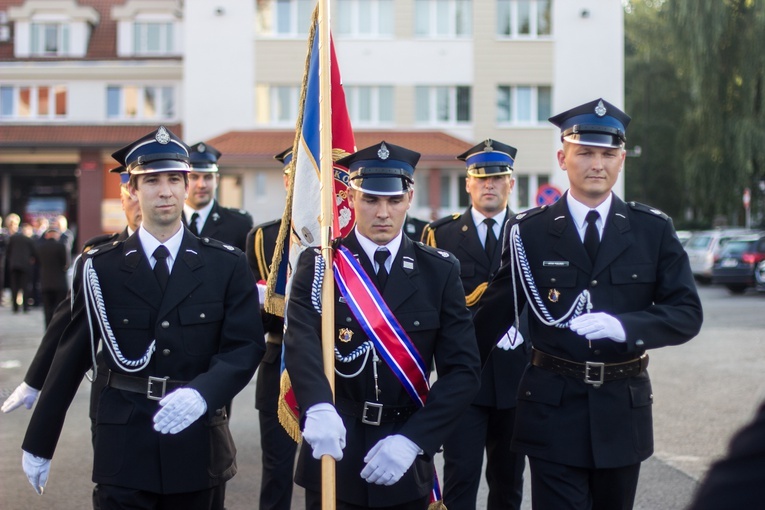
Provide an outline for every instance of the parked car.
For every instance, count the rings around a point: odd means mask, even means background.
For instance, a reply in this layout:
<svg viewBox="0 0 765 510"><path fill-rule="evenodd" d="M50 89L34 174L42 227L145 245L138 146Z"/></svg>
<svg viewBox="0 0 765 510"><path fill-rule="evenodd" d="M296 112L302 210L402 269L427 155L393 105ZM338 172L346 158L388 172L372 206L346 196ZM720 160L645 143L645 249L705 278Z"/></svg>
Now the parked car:
<svg viewBox="0 0 765 510"><path fill-rule="evenodd" d="M686 230L677 230L676 233L682 245L685 246L687 242L692 236L693 232Z"/></svg>
<svg viewBox="0 0 765 510"><path fill-rule="evenodd" d="M694 232L690 239L685 243L684 247L688 255L692 272L697 281L704 283L711 283L713 262L730 238L738 235L742 235L754 232L750 230L741 228L734 229L721 229L698 231Z"/></svg>
<svg viewBox="0 0 765 510"><path fill-rule="evenodd" d="M738 236L731 238L726 244L715 261L712 272L712 282L716 284L723 284L731 293L738 294L743 293L746 289L755 285L755 269L759 263L765 260L765 233L758 233Z"/></svg>

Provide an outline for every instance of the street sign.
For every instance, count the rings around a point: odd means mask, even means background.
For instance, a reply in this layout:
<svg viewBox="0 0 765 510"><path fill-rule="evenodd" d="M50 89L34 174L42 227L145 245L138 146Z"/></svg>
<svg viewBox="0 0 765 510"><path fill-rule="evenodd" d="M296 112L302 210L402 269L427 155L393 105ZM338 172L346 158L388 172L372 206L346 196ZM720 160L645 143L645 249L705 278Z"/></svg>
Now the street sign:
<svg viewBox="0 0 765 510"><path fill-rule="evenodd" d="M548 184L543 184L538 187L535 201L537 206L550 205L554 204L562 196L562 192L557 188Z"/></svg>

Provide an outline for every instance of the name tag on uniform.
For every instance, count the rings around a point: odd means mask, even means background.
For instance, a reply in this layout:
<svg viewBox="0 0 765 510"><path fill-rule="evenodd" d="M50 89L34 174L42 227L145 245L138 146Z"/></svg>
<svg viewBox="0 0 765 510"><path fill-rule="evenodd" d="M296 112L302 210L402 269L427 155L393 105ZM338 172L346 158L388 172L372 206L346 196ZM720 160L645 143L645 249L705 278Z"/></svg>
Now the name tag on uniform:
<svg viewBox="0 0 765 510"><path fill-rule="evenodd" d="M543 267L568 267L569 265L569 261L543 261Z"/></svg>

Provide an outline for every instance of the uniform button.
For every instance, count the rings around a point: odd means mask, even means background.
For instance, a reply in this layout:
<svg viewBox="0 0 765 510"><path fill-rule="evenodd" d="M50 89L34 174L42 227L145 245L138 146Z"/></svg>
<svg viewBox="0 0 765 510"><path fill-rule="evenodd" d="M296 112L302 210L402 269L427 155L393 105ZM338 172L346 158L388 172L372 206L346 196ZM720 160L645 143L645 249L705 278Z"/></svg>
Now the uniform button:
<svg viewBox="0 0 765 510"><path fill-rule="evenodd" d="M596 280L592 280L590 285L593 287L597 286L598 285L598 281Z"/></svg>
<svg viewBox="0 0 765 510"><path fill-rule="evenodd" d="M167 329L170 325L171 324L167 321L163 321L161 324L161 327Z"/></svg>
<svg viewBox="0 0 765 510"><path fill-rule="evenodd" d="M350 317L346 317L346 323L350 323L352 322L352 318Z"/></svg>
<svg viewBox="0 0 765 510"><path fill-rule="evenodd" d="M557 279L555 278L551 278L550 281L552 283L556 283L557 281Z"/></svg>
<svg viewBox="0 0 765 510"><path fill-rule="evenodd" d="M649 398L652 402L653 398L653 394L650 394Z"/></svg>
<svg viewBox="0 0 765 510"><path fill-rule="evenodd" d="M531 395L531 391L526 391L525 394L526 397L530 397Z"/></svg>
<svg viewBox="0 0 765 510"><path fill-rule="evenodd" d="M165 356L169 356L171 353L170 349L163 349L162 354Z"/></svg>
<svg viewBox="0 0 765 510"><path fill-rule="evenodd" d="M206 318L206 314L205 313L201 313L199 317L202 319L205 319Z"/></svg>
<svg viewBox="0 0 765 510"><path fill-rule="evenodd" d="M638 348L643 348L644 346L644 342L642 339L638 339L637 341L636 339L635 346Z"/></svg>
<svg viewBox="0 0 765 510"><path fill-rule="evenodd" d="M638 279L638 275L637 274L633 274L632 273L631 278L634 280Z"/></svg>
<svg viewBox="0 0 765 510"><path fill-rule="evenodd" d="M122 323L124 324L128 324L129 322L129 320L127 319L123 319Z"/></svg>
<svg viewBox="0 0 765 510"><path fill-rule="evenodd" d="M217 409L215 412L215 413L217 416L221 416L223 414L223 410L221 409Z"/></svg>
<svg viewBox="0 0 765 510"><path fill-rule="evenodd" d="M414 326L420 326L420 321L417 321L417 320L413 322Z"/></svg>
<svg viewBox="0 0 765 510"><path fill-rule="evenodd" d="M595 355L596 355L596 356L601 354L601 351L600 350L596 350L592 353Z"/></svg>

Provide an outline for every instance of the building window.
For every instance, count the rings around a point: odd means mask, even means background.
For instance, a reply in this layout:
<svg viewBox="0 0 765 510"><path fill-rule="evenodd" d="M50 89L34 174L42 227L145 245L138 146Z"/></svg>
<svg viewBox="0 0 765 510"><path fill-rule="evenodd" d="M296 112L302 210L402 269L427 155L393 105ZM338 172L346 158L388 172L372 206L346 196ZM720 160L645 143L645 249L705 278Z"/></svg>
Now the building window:
<svg viewBox="0 0 765 510"><path fill-rule="evenodd" d="M111 120L171 120L176 117L175 106L175 92L173 87L167 86L143 86L124 85L120 86L107 86L107 118Z"/></svg>
<svg viewBox="0 0 765 510"><path fill-rule="evenodd" d="M393 86L381 86L377 87L367 86L345 86L344 89L350 117L353 126L377 126L389 124L393 124L394 120L393 109L394 111Z"/></svg>
<svg viewBox="0 0 765 510"><path fill-rule="evenodd" d="M497 123L501 125L533 125L542 124L547 125L547 120L551 115L552 94L550 86L508 86L502 85L497 87Z"/></svg>
<svg viewBox="0 0 765 510"><path fill-rule="evenodd" d="M311 15L315 4L309 0L257 0L256 9L257 9L256 22L258 35L290 38L295 37L305 37L309 32L311 21Z"/></svg>
<svg viewBox="0 0 765 510"><path fill-rule="evenodd" d="M69 29L68 25L59 23L31 23L31 38L30 51L33 56L50 56L67 55L69 52Z"/></svg>
<svg viewBox="0 0 765 510"><path fill-rule="evenodd" d="M0 87L0 117L11 119L21 119L25 120L38 119L62 119L67 117L67 89L64 85L47 86L43 85L37 86L13 86L8 85Z"/></svg>
<svg viewBox="0 0 765 510"><path fill-rule="evenodd" d="M455 86L451 87L439 86L430 87L424 86L416 86L415 91L416 106L415 110L416 122L421 124L448 125L467 123L471 122L471 87Z"/></svg>
<svg viewBox="0 0 765 510"><path fill-rule="evenodd" d="M549 38L552 33L551 19L552 15L552 0L497 0L497 35L501 38Z"/></svg>
<svg viewBox="0 0 765 510"><path fill-rule="evenodd" d="M469 38L472 34L472 0L415 0L415 35L424 38Z"/></svg>
<svg viewBox="0 0 765 510"><path fill-rule="evenodd" d="M135 55L157 55L172 54L174 50L173 39L174 41L173 28L173 24L168 22L134 22L133 49Z"/></svg>
<svg viewBox="0 0 765 510"><path fill-rule="evenodd" d="M298 116L298 112L300 95L300 87L295 86L256 85L256 99L255 103L257 123L262 124L266 124L294 128Z"/></svg>
<svg viewBox="0 0 765 510"><path fill-rule="evenodd" d="M338 36L346 36L356 38L367 38L392 37L394 33L393 14L393 0L338 0L337 4L335 32Z"/></svg>

